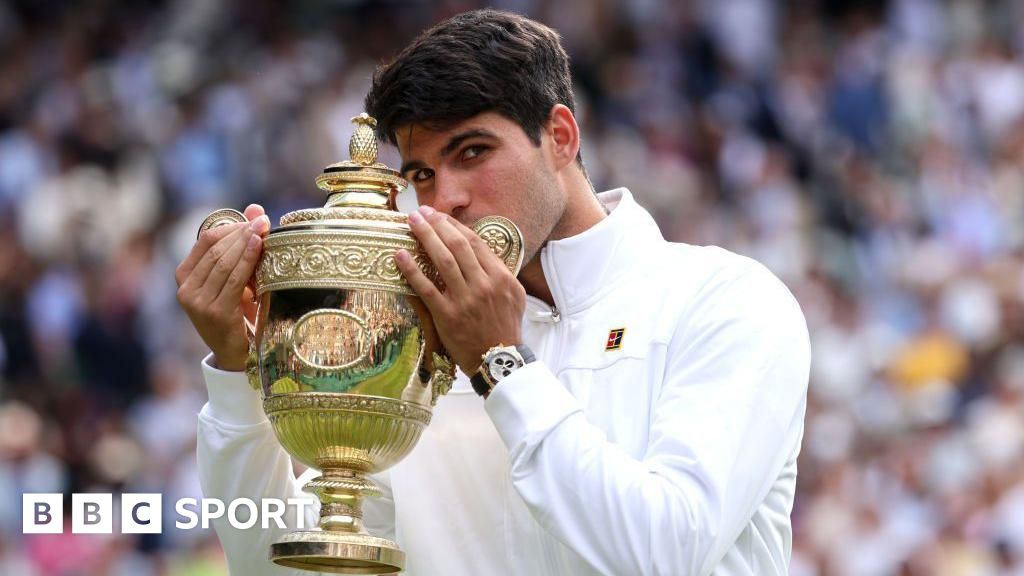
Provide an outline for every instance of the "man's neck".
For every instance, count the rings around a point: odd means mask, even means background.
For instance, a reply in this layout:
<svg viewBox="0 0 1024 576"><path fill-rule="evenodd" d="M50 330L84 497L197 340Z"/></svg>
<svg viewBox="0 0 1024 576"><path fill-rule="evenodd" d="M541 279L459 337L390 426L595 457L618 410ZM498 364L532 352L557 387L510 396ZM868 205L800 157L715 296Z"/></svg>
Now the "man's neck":
<svg viewBox="0 0 1024 576"><path fill-rule="evenodd" d="M598 223L607 216L607 211L596 197L589 181L580 171L575 170L569 190L569 196L565 212L540 249L541 251L548 241L558 240L580 234ZM542 268L540 251L536 255L523 268L518 277L528 294L544 301L551 306L555 306L551 290Z"/></svg>
<svg viewBox="0 0 1024 576"><path fill-rule="evenodd" d="M542 268L540 252L534 258L524 266L519 275L518 278L528 294L544 301L549 305L553 306L553 298L548 284Z"/></svg>

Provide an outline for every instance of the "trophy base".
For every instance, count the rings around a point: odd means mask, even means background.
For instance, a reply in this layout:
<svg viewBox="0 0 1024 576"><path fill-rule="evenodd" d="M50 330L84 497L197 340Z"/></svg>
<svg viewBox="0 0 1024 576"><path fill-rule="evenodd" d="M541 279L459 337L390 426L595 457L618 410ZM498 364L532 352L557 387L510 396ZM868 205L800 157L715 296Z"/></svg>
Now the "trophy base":
<svg viewBox="0 0 1024 576"><path fill-rule="evenodd" d="M405 563L405 553L392 541L361 533L309 530L290 533L271 545L270 558L274 563L287 567L326 573L372 575L397 573L403 570Z"/></svg>

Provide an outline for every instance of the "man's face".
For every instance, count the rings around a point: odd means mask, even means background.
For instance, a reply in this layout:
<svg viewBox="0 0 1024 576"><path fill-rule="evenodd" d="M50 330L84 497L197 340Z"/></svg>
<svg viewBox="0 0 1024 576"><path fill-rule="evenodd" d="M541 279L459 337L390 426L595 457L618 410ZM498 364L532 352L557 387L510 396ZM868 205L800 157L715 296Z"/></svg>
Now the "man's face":
<svg viewBox="0 0 1024 576"><path fill-rule="evenodd" d="M532 259L549 236L565 210L565 195L556 177L548 143L542 135L541 147L536 146L518 124L495 112L486 112L453 125L439 129L416 124L402 127L397 131L397 141L402 160L402 175L415 187L418 201L450 215L469 227L483 216L500 215L509 218L519 226L525 237L524 264Z"/></svg>

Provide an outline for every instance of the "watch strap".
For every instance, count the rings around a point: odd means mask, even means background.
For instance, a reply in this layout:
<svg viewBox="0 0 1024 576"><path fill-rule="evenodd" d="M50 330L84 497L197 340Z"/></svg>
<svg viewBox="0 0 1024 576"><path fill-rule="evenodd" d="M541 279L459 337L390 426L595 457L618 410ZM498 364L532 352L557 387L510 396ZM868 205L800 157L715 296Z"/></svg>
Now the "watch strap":
<svg viewBox="0 0 1024 576"><path fill-rule="evenodd" d="M523 359L525 365L533 362L536 360L536 356L528 346L523 344L515 346L515 347Z"/></svg>
<svg viewBox="0 0 1024 576"><path fill-rule="evenodd" d="M481 396L484 396L489 393L492 387L488 382L483 374L483 370L479 370L471 376L470 381L473 388L476 393Z"/></svg>

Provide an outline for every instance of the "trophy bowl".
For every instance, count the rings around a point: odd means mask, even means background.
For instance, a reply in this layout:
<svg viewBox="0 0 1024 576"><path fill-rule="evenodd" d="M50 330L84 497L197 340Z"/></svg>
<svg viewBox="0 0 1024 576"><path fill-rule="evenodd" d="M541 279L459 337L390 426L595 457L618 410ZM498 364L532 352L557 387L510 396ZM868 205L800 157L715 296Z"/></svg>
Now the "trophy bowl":
<svg viewBox="0 0 1024 576"><path fill-rule="evenodd" d="M396 210L395 196L408 185L397 172L378 162L374 119L364 114L352 119L356 127L349 146L350 160L328 166L315 182L327 195L326 206L287 213L267 236L253 280L258 309L255 325L249 327L250 347L246 371L250 384L261 393L265 412L282 447L295 459L322 473L303 487L317 496L321 504L318 528L291 532L270 546L270 559L280 565L314 571L351 574L379 574L402 571L405 555L393 541L369 535L362 526L362 499L381 494L367 475L386 470L410 453L431 418L433 404L451 387L455 368L442 347L426 309L397 268L394 255L400 247L407 250L427 277L443 288L434 267L411 234L406 216ZM479 220L473 228L515 274L522 262L522 234L512 222L498 215ZM246 219L240 212L224 208L209 215L199 230Z"/></svg>

